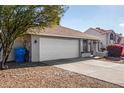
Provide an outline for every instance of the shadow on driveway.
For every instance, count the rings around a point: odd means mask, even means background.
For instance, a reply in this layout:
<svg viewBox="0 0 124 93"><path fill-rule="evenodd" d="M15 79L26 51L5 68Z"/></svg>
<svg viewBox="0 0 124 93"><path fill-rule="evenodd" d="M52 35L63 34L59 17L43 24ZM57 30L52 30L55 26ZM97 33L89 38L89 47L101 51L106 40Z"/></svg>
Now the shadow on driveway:
<svg viewBox="0 0 124 93"><path fill-rule="evenodd" d="M57 60L45 61L41 62L48 65L57 65L62 64L75 63L80 61L84 61L94 59L89 57L87 58L76 58L62 59Z"/></svg>
<svg viewBox="0 0 124 93"><path fill-rule="evenodd" d="M48 65L41 62L32 62L20 63L21 64L14 62L7 62L7 64L9 68L7 69L12 69L23 68L36 67L48 66Z"/></svg>
<svg viewBox="0 0 124 93"><path fill-rule="evenodd" d="M7 62L7 64L10 70L11 69L22 68L35 67L48 66L57 65L62 64L75 63L81 61L90 60L93 58L68 58L70 59L66 59L52 60L48 61L34 62L28 62L20 64L15 62Z"/></svg>

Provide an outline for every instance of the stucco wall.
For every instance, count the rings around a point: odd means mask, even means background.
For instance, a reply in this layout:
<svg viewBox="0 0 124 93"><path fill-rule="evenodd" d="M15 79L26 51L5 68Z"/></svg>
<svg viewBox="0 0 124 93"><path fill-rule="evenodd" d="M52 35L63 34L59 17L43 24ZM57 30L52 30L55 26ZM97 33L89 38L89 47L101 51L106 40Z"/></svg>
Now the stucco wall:
<svg viewBox="0 0 124 93"><path fill-rule="evenodd" d="M83 39L81 39L80 42L80 52L83 52Z"/></svg>
<svg viewBox="0 0 124 93"><path fill-rule="evenodd" d="M33 62L37 62L41 59L39 58L40 52L39 53L40 50L40 46L39 48L40 42L40 37L35 35L31 35L31 61Z"/></svg>
<svg viewBox="0 0 124 93"><path fill-rule="evenodd" d="M15 60L15 48L22 47L24 47L24 43L23 38L17 38L15 41L10 54L7 61L11 61ZM2 50L0 56L1 56L0 59L1 62L2 58Z"/></svg>
<svg viewBox="0 0 124 93"><path fill-rule="evenodd" d="M96 36L97 38L98 36L103 45L102 47L106 47L107 45L106 39L106 35L104 34L102 34L92 29L89 29L85 31L85 33Z"/></svg>
<svg viewBox="0 0 124 93"><path fill-rule="evenodd" d="M8 61L14 60L15 58L15 48L22 47L24 47L23 42L23 41L24 40L20 39L21 40L17 39L14 44L12 50L8 59Z"/></svg>

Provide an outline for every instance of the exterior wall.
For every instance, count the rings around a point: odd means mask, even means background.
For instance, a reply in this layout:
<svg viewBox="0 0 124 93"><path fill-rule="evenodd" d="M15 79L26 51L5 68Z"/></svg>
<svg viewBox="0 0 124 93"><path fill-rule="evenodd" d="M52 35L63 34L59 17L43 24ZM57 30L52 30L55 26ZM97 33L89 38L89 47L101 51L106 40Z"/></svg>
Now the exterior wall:
<svg viewBox="0 0 124 93"><path fill-rule="evenodd" d="M31 49L31 35L25 35L24 40L24 46L27 50L27 53L26 60L30 62L31 60L31 52L32 54Z"/></svg>
<svg viewBox="0 0 124 93"><path fill-rule="evenodd" d="M86 29L85 33L95 36L101 36L101 33L98 32L91 28L87 30Z"/></svg>
<svg viewBox="0 0 124 93"><path fill-rule="evenodd" d="M119 43L118 40L123 37L120 35L116 35L116 43Z"/></svg>
<svg viewBox="0 0 124 93"><path fill-rule="evenodd" d="M110 34L106 34L105 40L106 38L106 45L104 46L108 46L111 42L112 44L112 41L110 41Z"/></svg>
<svg viewBox="0 0 124 93"><path fill-rule="evenodd" d="M106 48L107 44L107 37L106 39L107 35L103 35L99 37L101 38L100 41L102 42L102 46L100 47L105 48Z"/></svg>
<svg viewBox="0 0 124 93"><path fill-rule="evenodd" d="M15 54L14 56L15 52L15 48L20 47L24 47L24 43L23 38L17 38L15 41L10 54L7 61L14 61L15 59ZM2 60L2 50L0 56L1 56L0 59L1 62Z"/></svg>
<svg viewBox="0 0 124 93"><path fill-rule="evenodd" d="M119 36L116 36L116 43L120 43L118 42Z"/></svg>
<svg viewBox="0 0 124 93"><path fill-rule="evenodd" d="M8 61L13 61L15 58L15 48L22 47L26 47L29 51L29 57L30 57L32 62L48 60L51 59L49 60L55 59L68 58L79 57L81 54L81 57L87 57L91 55L91 53L86 53L80 54L80 52L83 52L83 39L75 39L63 38L47 37L43 37L35 35L26 35L23 39L22 37L17 39L14 44L12 50L8 59ZM88 51L90 51L90 47L89 43L93 40L88 40ZM55 52L58 51L58 54L56 55L54 55L54 51ZM43 55L44 53L49 54L45 56ZM0 55L0 60L1 62L2 58ZM53 45L54 45L54 47L50 47Z"/></svg>
<svg viewBox="0 0 124 93"><path fill-rule="evenodd" d="M81 39L80 42L80 52L83 52L83 39Z"/></svg>
<svg viewBox="0 0 124 93"><path fill-rule="evenodd" d="M79 49L80 51L81 52L83 52L83 39L73 39L63 38L47 37L42 37L33 35L32 38L31 42L32 52L32 61L34 62L39 61L54 60L59 59L72 58L79 57ZM91 56L91 52L88 53L81 53L81 58L82 57L89 57ZM89 43L94 40L88 40L88 51L90 51L90 47ZM36 40L38 41L37 44L34 44L35 39ZM96 47L96 51L98 51L98 47ZM79 45L79 40L80 42L80 48Z"/></svg>
<svg viewBox="0 0 124 93"><path fill-rule="evenodd" d="M12 50L8 59L8 61L13 61L15 58L14 51L15 53L15 48L20 47L26 47L29 51L30 57L32 62L48 60L51 59L49 60L55 59L68 58L79 57L81 54L81 57L88 57L92 54L90 53L86 53L80 54L80 52L83 52L83 39L77 39L61 38L45 37L43 37L35 35L29 35L31 36L27 36L24 38L18 38L15 42L13 46ZM91 51L89 43L93 40L88 40L88 52L89 50L90 52L90 49ZM54 55L54 51L55 52L58 51L58 54L56 55ZM49 54L44 56L45 52L47 54ZM79 45L79 43L80 44L80 48ZM51 46L55 45L54 46L54 47ZM79 42L80 40L80 43Z"/></svg>
<svg viewBox="0 0 124 93"><path fill-rule="evenodd" d="M40 52L40 37L35 35L31 35L31 60L32 62L36 62L40 61L40 56L39 58Z"/></svg>
<svg viewBox="0 0 124 93"><path fill-rule="evenodd" d="M99 37L99 38L103 45L101 47L105 48L107 45L107 41L106 36L107 38L106 34L102 34L92 29L89 29L84 32L90 35L93 35L97 37Z"/></svg>
<svg viewBox="0 0 124 93"><path fill-rule="evenodd" d="M15 54L14 56L15 52L15 48L22 47L24 47L24 43L23 39L19 38L20 39L17 39L14 43L12 50L8 59L8 61L11 61L15 59Z"/></svg>

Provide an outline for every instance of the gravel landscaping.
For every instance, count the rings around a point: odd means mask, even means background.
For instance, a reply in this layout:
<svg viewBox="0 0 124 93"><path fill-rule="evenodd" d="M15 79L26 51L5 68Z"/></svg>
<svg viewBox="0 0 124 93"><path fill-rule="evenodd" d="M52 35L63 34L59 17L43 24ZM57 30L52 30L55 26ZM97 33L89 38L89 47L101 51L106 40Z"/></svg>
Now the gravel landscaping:
<svg viewBox="0 0 124 93"><path fill-rule="evenodd" d="M45 64L39 63L30 63L20 64L10 63L8 64L10 68L11 69L0 71L0 87L9 88L13 87L16 88L41 88L39 87L48 88L84 88L82 87L89 88L120 88L121 86L106 82L93 78L83 75L75 73L65 70L51 66L46 66Z"/></svg>

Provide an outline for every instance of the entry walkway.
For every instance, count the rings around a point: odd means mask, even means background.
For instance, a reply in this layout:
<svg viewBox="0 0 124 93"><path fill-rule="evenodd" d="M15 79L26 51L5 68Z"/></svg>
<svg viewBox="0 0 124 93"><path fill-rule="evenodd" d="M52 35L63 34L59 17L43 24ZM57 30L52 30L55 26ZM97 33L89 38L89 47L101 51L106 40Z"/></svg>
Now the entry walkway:
<svg viewBox="0 0 124 93"><path fill-rule="evenodd" d="M124 86L124 64L120 64L108 62L98 61L100 60L89 59L91 60L85 60L81 61L81 60L74 62L70 63L72 62L64 64L54 64L54 66L60 68L74 72L81 74L82 74L92 77L102 80L113 83L123 86ZM64 61L62 62L64 63Z"/></svg>

